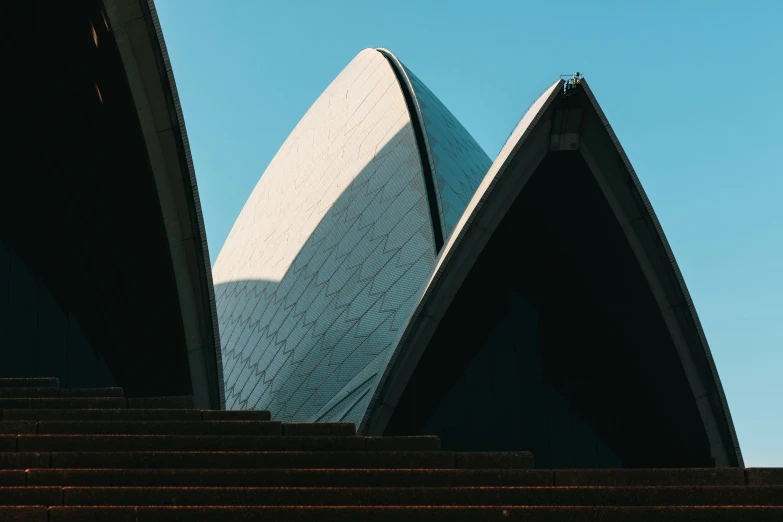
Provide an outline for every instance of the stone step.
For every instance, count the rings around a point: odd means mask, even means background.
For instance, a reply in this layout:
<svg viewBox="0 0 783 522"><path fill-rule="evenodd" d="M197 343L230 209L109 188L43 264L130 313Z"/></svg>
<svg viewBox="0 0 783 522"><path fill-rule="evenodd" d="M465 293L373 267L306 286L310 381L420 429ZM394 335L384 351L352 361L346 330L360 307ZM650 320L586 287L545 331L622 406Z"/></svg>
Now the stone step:
<svg viewBox="0 0 783 522"><path fill-rule="evenodd" d="M122 452L59 452L51 453L51 462L44 465L28 465L27 468L78 468L103 469L107 468L158 469L174 468L179 469L248 469L285 468L290 469L317 468L321 469L334 468L348 469L355 468L369 469L386 468L392 469L453 468L455 460L452 452L412 451L391 451L383 452L371 451L301 452L295 451L273 452L195 452L136 452L124 451ZM0 469L3 456L8 454L0 453Z"/></svg>
<svg viewBox="0 0 783 522"><path fill-rule="evenodd" d="M428 451L439 451L441 448L440 438L436 436L428 435L422 436L386 436L382 437L376 436L365 436L361 437L366 441L366 449L369 451L405 451L409 450Z"/></svg>
<svg viewBox="0 0 783 522"><path fill-rule="evenodd" d="M60 392L59 388L53 387L0 387L0 398L43 398L58 397Z"/></svg>
<svg viewBox="0 0 783 522"><path fill-rule="evenodd" d="M174 505L191 506L245 505L285 506L289 505L326 506L489 506L705 506L724 505L783 506L783 486L665 486L661 487L440 487L377 487L373 488L355 487L344 488L334 487L308 488L274 487L269 488L243 487L222 488L200 487L67 487L62 489L62 505L85 506L132 506ZM29 488L0 488L0 502L4 505L19 505L44 504L38 498L60 499L59 488L33 487ZM22 492L32 490L41 496L31 493L26 498Z"/></svg>
<svg viewBox="0 0 783 522"><path fill-rule="evenodd" d="M37 431L30 432L18 431L19 434L29 433L48 434L123 434L153 435L157 434L184 435L282 435L282 430L280 421L42 421L37 423ZM0 421L0 433L10 433L6 429Z"/></svg>
<svg viewBox="0 0 783 522"><path fill-rule="evenodd" d="M129 398L127 400L127 407L131 409L194 409L193 396L174 396L172 397Z"/></svg>
<svg viewBox="0 0 783 522"><path fill-rule="evenodd" d="M0 421L0 434L33 434L37 433L37 427L38 423L34 421Z"/></svg>
<svg viewBox="0 0 783 522"><path fill-rule="evenodd" d="M686 486L755 485L783 485L783 468L668 468L666 469L580 469L572 470L562 469L553 471L553 485L558 486Z"/></svg>
<svg viewBox="0 0 783 522"><path fill-rule="evenodd" d="M552 486L552 470L468 470L446 469L219 469L29 469L26 476L27 484L33 486L129 486L160 487L175 486L242 487L398 487L440 486L444 487L475 486ZM16 483L21 479L15 475L9 475L7 480ZM24 471L20 482L25 483Z"/></svg>
<svg viewBox="0 0 783 522"><path fill-rule="evenodd" d="M46 468L50 467L51 457L50 453L36 453L14 452L0 452L0 470L24 470L30 468Z"/></svg>
<svg viewBox="0 0 783 522"><path fill-rule="evenodd" d="M302 422L289 422L283 424L283 433L286 435L356 435L356 427L354 423L346 422L339 422L335 423L323 422L310 423Z"/></svg>
<svg viewBox="0 0 783 522"><path fill-rule="evenodd" d="M558 486L667 486L684 485L697 486L744 485L745 479L743 468L670 468L666 469L562 469L554 470L554 480L553 485Z"/></svg>
<svg viewBox="0 0 783 522"><path fill-rule="evenodd" d="M745 470L746 482L749 485L783 485L783 468L748 468Z"/></svg>
<svg viewBox="0 0 783 522"><path fill-rule="evenodd" d="M60 389L59 397L124 397L124 392L123 388L117 387L107 387L105 388L70 388Z"/></svg>
<svg viewBox="0 0 783 522"><path fill-rule="evenodd" d="M17 446L16 442L17 436L5 434L0 436L0 452L12 452L17 450Z"/></svg>
<svg viewBox="0 0 783 522"><path fill-rule="evenodd" d="M0 506L247 506L252 505L275 506L500 506L775 506L783 506L783 486L610 487L431 487L413 488L409 487L343 488L336 487L306 488L275 487L269 488L242 487L224 488L201 487L27 487L0 487Z"/></svg>
<svg viewBox="0 0 783 522"><path fill-rule="evenodd" d="M47 507L39 506L28 506L6 507L0 506L0 521L9 522L48 522L49 518L49 512Z"/></svg>
<svg viewBox="0 0 783 522"><path fill-rule="evenodd" d="M25 470L0 470L0 486L4 487L13 486L25 486L27 482L27 475ZM50 484L53 485L61 485L59 484Z"/></svg>
<svg viewBox="0 0 783 522"><path fill-rule="evenodd" d="M196 421L200 420L211 421L269 421L271 417L269 411L230 411L179 409L143 409L111 408L69 409L65 408L53 409L45 409L27 408L21 409L5 408L0 413L3 420L54 421L128 421L143 420Z"/></svg>
<svg viewBox="0 0 783 522"><path fill-rule="evenodd" d="M0 506L48 506L63 505L63 488L55 487L0 487Z"/></svg>
<svg viewBox="0 0 783 522"><path fill-rule="evenodd" d="M34 387L59 388L59 378L42 378L36 377L34 378L0 378L0 388L13 387L23 387L27 388Z"/></svg>
<svg viewBox="0 0 783 522"><path fill-rule="evenodd" d="M377 438L353 436L285 436L263 435L259 436L237 435L17 435L0 435L0 451L51 452L78 451L109 451L113 452L134 451L371 451L386 450L387 447L376 448ZM401 437L394 446L394 451L440 451L440 442L437 437L425 436L423 437Z"/></svg>
<svg viewBox="0 0 783 522"><path fill-rule="evenodd" d="M783 508L746 506L742 507L721 506L709 507L522 507L513 506L481 507L402 507L398 506L324 507L295 505L287 507L164 507L54 507L49 510L49 522L171 522L270 522L274 521L307 522L337 521L342 522L434 522L439 521L458 522L504 522L513 521L536 522L724 522L780 522ZM43 522L47 519L30 518L30 521Z"/></svg>
<svg viewBox="0 0 783 522"><path fill-rule="evenodd" d="M123 389L114 387L110 388L82 388L60 389L56 387L0 387L0 398L55 398L59 397L66 398L81 398L96 397L100 398L113 397L123 397Z"/></svg>
<svg viewBox="0 0 783 522"><path fill-rule="evenodd" d="M139 420L150 421L158 420L175 421L198 421L202 419L202 414L201 410L165 409L97 409L2 409L2 420L59 421L135 421Z"/></svg>
<svg viewBox="0 0 783 522"><path fill-rule="evenodd" d="M0 398L0 408L4 409L108 409L123 409L127 407L126 399L122 397L115 397L61 398Z"/></svg>
<svg viewBox="0 0 783 522"><path fill-rule="evenodd" d="M466 469L216 469L45 469L28 469L26 476L24 470L12 470L0 471L0 485L24 485L25 481L32 486L179 486L318 487L348 487L441 486L446 487L477 486L551 486L563 481L556 476L561 473L568 473L573 470L505 469L470 470ZM622 470L629 472L623 480L623 486L661 486L776 485L783 486L783 468L749 468L745 470L734 468L709 468L688 470ZM662 471L672 471L675 480L666 478ZM618 470L604 470L614 474ZM635 475L638 481L631 480Z"/></svg>
<svg viewBox="0 0 783 522"><path fill-rule="evenodd" d="M533 454L529 452L517 451L511 451L507 452L455 452L455 467L462 469L529 469L534 467L534 461Z"/></svg>
<svg viewBox="0 0 783 522"><path fill-rule="evenodd" d="M263 421L272 419L269 411L263 410L202 410L202 420L252 420Z"/></svg>

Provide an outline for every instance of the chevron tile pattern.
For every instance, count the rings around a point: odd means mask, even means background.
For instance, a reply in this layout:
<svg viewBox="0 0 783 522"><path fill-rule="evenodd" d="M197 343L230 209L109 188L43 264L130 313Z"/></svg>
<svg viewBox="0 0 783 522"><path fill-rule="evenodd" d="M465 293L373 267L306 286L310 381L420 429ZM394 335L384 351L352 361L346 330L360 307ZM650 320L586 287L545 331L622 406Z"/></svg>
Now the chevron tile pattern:
<svg viewBox="0 0 783 522"><path fill-rule="evenodd" d="M337 418L358 421L375 385L377 371L415 301L417 293L434 267L435 252L420 161L405 102L391 67L379 53L368 49L355 58L325 91L293 131L260 180L237 221L214 268L226 387L226 404L228 409L269 409L277 419L300 420Z"/></svg>
<svg viewBox="0 0 783 522"><path fill-rule="evenodd" d="M416 75L406 68L406 72L418 102L423 120L423 126L426 134L430 160L438 197L445 238L450 236L481 181L493 163L484 151L456 118L448 109Z"/></svg>

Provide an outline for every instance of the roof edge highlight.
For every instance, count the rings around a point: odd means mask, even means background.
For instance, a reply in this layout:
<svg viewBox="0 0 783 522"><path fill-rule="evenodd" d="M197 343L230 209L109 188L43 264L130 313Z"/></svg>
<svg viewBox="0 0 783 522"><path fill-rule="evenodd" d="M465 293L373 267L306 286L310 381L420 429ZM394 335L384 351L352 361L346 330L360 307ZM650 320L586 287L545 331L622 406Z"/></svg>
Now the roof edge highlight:
<svg viewBox="0 0 783 522"><path fill-rule="evenodd" d="M193 162L178 93L154 0L135 0L131 2L104 0L103 5L121 57L154 175L176 277L195 404L202 409L224 408L224 397L219 332L206 233ZM163 134L171 132L171 141L165 141ZM179 186L184 189L181 193L173 188Z"/></svg>
<svg viewBox="0 0 783 522"><path fill-rule="evenodd" d="M539 156L545 157L549 149L548 130L538 124L558 95L564 82L560 80L551 86L529 109L512 132L457 225L455 233L449 240L431 278L400 336L359 429L366 434L382 434L416 366L457 291L498 222L498 216L524 185ZM661 277L647 260L655 258L655 252L646 248L637 258L644 272L654 271L646 277L663 310L671 307L671 303L684 300L687 304L689 316L681 326L674 324L669 329L674 341L687 350L679 354L697 401L712 394L716 402L706 399L699 409L718 466L743 466L743 460L723 389L702 328L680 271L659 222L632 166L587 83L583 80L584 97L609 139L606 146L620 156L625 171L631 176L632 184L627 189L636 193L640 210L654 223L653 231L663 246L661 267L674 273L677 283L671 290L653 289L661 285L655 281ZM514 161L521 173L516 181L502 175ZM695 369L688 359L705 363L704 370ZM610 202L619 221L625 211ZM683 328L691 329L689 334L676 333ZM712 391L696 395L700 387ZM629 242L639 240L628 236Z"/></svg>
<svg viewBox="0 0 783 522"><path fill-rule="evenodd" d="M466 225L474 221L505 171L534 130L540 119L563 88L564 80L559 80L549 86L529 108L517 124L479 186L447 242L428 282L422 289L418 304L409 317L400 335L358 429L363 434L382 434L410 377L441 318L428 313L428 308L432 308L431 295L440 291L444 269L459 250L458 246L474 228ZM462 280L466 276L472 264L463 266Z"/></svg>
<svg viewBox="0 0 783 522"><path fill-rule="evenodd" d="M216 366L218 380L217 384L218 404L219 409L225 409L224 385L221 348L216 303L207 236L197 183L194 165L182 109L172 67L155 5L154 0L147 0L147 5L160 49L176 114L176 119L179 126L179 134L185 159L185 163L192 193L192 202L198 226L198 236L195 249L200 250L200 262L208 291L207 304L212 324L211 335L214 339L214 358Z"/></svg>
<svg viewBox="0 0 783 522"><path fill-rule="evenodd" d="M441 208L438 201L435 176L432 168L431 157L432 157L426 133L423 127L423 117L414 90L402 64L396 56L386 49L376 48L375 50L384 56L393 70L405 100L411 121L420 158L426 189L432 224L436 255L440 252L444 245L444 221Z"/></svg>
<svg viewBox="0 0 783 522"><path fill-rule="evenodd" d="M586 80L582 79L580 84L610 137L628 172L630 177L660 240L675 276L686 303L704 352L719 398L739 467L744 467L744 462L735 428L724 390L701 323L681 271L659 220L632 164L601 107Z"/></svg>

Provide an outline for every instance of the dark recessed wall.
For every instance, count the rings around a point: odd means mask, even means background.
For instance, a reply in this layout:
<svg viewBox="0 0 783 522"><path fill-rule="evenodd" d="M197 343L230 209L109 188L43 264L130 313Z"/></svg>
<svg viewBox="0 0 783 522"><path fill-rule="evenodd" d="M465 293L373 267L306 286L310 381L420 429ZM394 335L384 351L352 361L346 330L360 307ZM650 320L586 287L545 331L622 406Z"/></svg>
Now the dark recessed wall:
<svg viewBox="0 0 783 522"><path fill-rule="evenodd" d="M0 273L8 269L7 286L0 293L9 300L0 309L0 353L3 376L64 375L66 385L106 384L108 374L131 395L190 394L191 386L183 330L171 259L152 172L122 63L112 35L105 26L99 2L16 2L7 17L15 47L4 66L10 89L5 102L14 105L4 123L6 136L11 136L7 162L11 166L0 182L2 201L1 227L7 261L0 260ZM63 334L77 344L89 371L69 360L71 341L63 341ZM53 326L44 328L32 310L42 317L50 311ZM107 371L96 371L95 365L104 360Z"/></svg>
<svg viewBox="0 0 783 522"><path fill-rule="evenodd" d="M696 404L659 309L617 221L578 151L549 154L490 240L455 299L424 354L387 428L387 434L431 433L441 435L444 448L459 450L533 450L539 468L713 466L709 446Z"/></svg>
<svg viewBox="0 0 783 522"><path fill-rule="evenodd" d="M100 352L93 349L85 335L78 320L68 309L64 309L49 289L45 281L31 273L24 262L0 239L0 372L0 377L17 376L42 376L59 377L61 386L73 388L116 385L114 378Z"/></svg>

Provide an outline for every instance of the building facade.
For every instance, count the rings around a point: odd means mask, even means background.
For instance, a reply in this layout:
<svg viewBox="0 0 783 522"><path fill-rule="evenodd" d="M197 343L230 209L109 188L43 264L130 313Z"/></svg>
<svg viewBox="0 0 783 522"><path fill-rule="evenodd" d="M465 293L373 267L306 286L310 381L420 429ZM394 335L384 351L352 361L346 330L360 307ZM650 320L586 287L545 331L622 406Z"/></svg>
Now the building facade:
<svg viewBox="0 0 783 522"><path fill-rule="evenodd" d="M265 409L283 421L351 421L366 435L438 434L447 450L532 450L541 468L742 466L743 462L725 395L697 314L668 242L637 176L587 82L580 78L553 83L525 114L494 162L418 77L387 49L366 49L348 64L299 122L261 178L235 224L214 266L214 287L194 170L174 79L153 2L106 0L50 5L13 3L12 19L36 23L15 25L14 41L25 41L26 53L9 53L7 65L14 104L5 120L10 172L0 189L0 377L58 376L63 388L120 385L130 397L193 394L197 408Z"/></svg>
<svg viewBox="0 0 783 522"><path fill-rule="evenodd" d="M489 166L489 158L453 116L393 54L385 50L368 49L361 52L326 89L295 128L264 173L237 220L215 264L214 271L225 373L227 408L269 409L279 419L303 421L361 420L398 335L434 267L437 254Z"/></svg>
<svg viewBox="0 0 783 522"><path fill-rule="evenodd" d="M16 81L8 83L14 103L4 121L10 141L6 165L14 165L0 185L0 372L3 377L57 376L62 387L123 386L129 396L193 395L198 407L219 408L223 402L218 335L208 252L194 171L173 76L153 1L84 1L48 4L18 2L9 7L8 18L19 21L9 33L17 48L7 56L6 70Z"/></svg>
<svg viewBox="0 0 783 522"><path fill-rule="evenodd" d="M741 466L743 461L727 402L696 311L666 238L634 170L585 79L555 82L531 107L511 135L470 202L438 260L436 269L404 330L360 428L371 434L436 434L453 450L532 450L540 468L683 467Z"/></svg>
<svg viewBox="0 0 783 522"><path fill-rule="evenodd" d="M523 117L493 164L437 98L390 51L367 49L357 56L308 111L263 175L237 221L214 268L228 408L269 409L277 419L304 421L353 421L367 434L437 434L446 448L457 450L532 450L542 468L742 466L742 458L723 390L691 299L659 223L633 169L587 83L580 77L552 84Z"/></svg>

